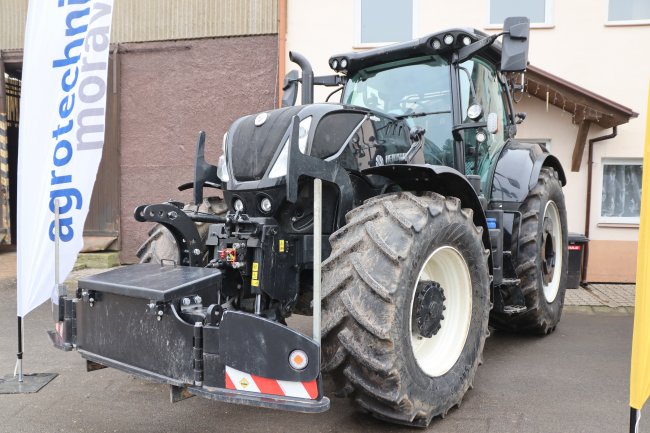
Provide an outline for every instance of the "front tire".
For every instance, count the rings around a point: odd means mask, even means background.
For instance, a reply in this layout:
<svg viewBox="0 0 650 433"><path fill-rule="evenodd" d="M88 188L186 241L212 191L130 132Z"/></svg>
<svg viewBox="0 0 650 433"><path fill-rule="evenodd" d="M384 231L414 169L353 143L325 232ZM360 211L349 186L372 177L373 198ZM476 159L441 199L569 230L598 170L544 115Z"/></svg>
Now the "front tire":
<svg viewBox="0 0 650 433"><path fill-rule="evenodd" d="M425 426L436 416L446 414L450 408L459 404L472 383L488 332L489 298L490 285L486 251L482 242L482 231L473 224L471 209L461 209L459 199L430 193L419 197L409 193L396 193L371 199L346 215L348 224L329 237L333 252L323 264L323 302L322 343L323 371L333 376L339 394L349 395L364 410L379 418L402 424Z"/></svg>

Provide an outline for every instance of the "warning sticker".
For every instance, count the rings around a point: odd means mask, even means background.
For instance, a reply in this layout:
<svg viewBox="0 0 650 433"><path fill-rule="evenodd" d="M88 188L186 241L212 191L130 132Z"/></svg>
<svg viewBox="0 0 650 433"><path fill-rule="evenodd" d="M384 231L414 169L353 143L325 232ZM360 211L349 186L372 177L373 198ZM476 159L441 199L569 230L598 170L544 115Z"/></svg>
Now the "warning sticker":
<svg viewBox="0 0 650 433"><path fill-rule="evenodd" d="M253 262L252 266L251 285L253 287L259 287L259 280L258 278L259 266L258 262Z"/></svg>

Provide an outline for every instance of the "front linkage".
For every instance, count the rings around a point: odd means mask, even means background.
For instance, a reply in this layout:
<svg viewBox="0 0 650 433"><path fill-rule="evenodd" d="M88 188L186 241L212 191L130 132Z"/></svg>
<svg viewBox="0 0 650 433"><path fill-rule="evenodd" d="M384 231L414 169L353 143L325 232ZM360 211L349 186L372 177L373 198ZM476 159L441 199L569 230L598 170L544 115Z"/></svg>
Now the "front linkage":
<svg viewBox="0 0 650 433"><path fill-rule="evenodd" d="M105 365L154 381L171 385L170 397L173 402L194 394L219 401L303 412L321 412L329 409L329 401L323 394L320 372L320 346L316 341L284 325L283 319L297 301L297 291L273 298L281 301L262 302L264 284L269 281L269 287L298 287L298 274L289 272L274 276L272 269L296 269L295 263L306 259L304 255L312 247L282 234L272 219L252 218L236 213L224 218L183 211L179 202L137 207L136 220L160 222L171 231L179 247L180 263L188 266L148 264L133 265L81 279L75 297L61 297L55 320L58 326L49 335L56 347L65 350L75 349L87 360L89 372ZM207 241L203 243L194 224L196 220L212 223ZM208 261L208 251L213 251L212 259Z"/></svg>

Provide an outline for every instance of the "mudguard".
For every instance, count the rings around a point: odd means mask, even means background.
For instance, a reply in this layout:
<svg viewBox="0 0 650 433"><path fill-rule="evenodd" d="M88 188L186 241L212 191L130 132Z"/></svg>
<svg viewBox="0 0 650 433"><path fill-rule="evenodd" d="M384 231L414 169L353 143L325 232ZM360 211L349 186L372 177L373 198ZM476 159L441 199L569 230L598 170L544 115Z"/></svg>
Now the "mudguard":
<svg viewBox="0 0 650 433"><path fill-rule="evenodd" d="M445 166L422 164L396 164L373 167L361 172L366 175L377 175L385 177L409 191L431 191L447 196L457 197L461 202L462 208L472 208L474 224L478 227L483 227L483 243L487 249L492 249L486 220L483 208L475 190L463 174L453 168Z"/></svg>
<svg viewBox="0 0 650 433"><path fill-rule="evenodd" d="M512 139L504 147L495 168L492 184L490 200L500 202L523 202L529 192L536 184L542 167L547 166L554 168L558 175L562 185L566 185L566 177L563 169L558 159L537 143L523 143Z"/></svg>

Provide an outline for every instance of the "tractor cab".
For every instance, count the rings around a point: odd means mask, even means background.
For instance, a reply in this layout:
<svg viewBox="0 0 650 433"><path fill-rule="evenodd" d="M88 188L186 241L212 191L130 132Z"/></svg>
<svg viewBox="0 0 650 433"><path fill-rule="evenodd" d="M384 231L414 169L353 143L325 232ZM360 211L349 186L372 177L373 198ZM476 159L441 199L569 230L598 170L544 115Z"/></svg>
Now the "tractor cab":
<svg viewBox="0 0 650 433"><path fill-rule="evenodd" d="M518 18L510 18L504 26L506 36L503 45L495 41L496 35L490 36L474 29L454 29L427 36L418 40L365 52L340 55L330 57L330 67L345 77L341 100L345 104L363 107L405 121L410 128L422 130L422 143L420 155L412 155L410 162L452 167L463 174L480 178L481 190L489 197L491 176L495 161L507 140L515 136L517 120L511 102L511 88L504 73L524 71L527 65L527 51L528 23ZM375 165L399 161L401 157L391 155L392 149L386 149L386 156L379 155Z"/></svg>

